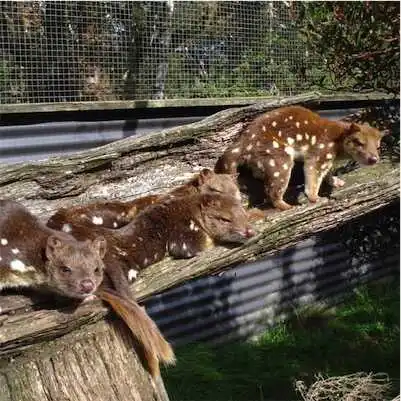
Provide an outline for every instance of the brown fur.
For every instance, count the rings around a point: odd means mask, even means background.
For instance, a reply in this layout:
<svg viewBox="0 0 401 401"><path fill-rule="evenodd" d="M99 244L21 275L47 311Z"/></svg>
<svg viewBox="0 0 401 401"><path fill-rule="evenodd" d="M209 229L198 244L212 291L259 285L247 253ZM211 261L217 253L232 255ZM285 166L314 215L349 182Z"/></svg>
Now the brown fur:
<svg viewBox="0 0 401 401"><path fill-rule="evenodd" d="M82 299L89 295L93 294L102 281L104 268L103 258L106 250L106 243L103 237L93 237L94 240L78 241L68 234L51 229L43 224L24 207L16 202L4 200L0 200L0 288L23 287L43 287L69 297Z"/></svg>
<svg viewBox="0 0 401 401"><path fill-rule="evenodd" d="M39 288L43 286L50 290L68 297L82 299L90 295L95 294L110 305L115 311L126 323L143 348L150 372L154 376L159 374L159 360L168 363L173 363L175 359L172 348L166 341L155 324L146 313L130 296L128 292L119 294L110 289L110 284L107 277L103 280L104 263L102 259L106 252L106 242L104 238L97 236L92 236L93 240L87 239L79 241L70 235L50 228L44 225L25 208L16 202L0 200L0 289L16 287L34 287Z"/></svg>
<svg viewBox="0 0 401 401"><path fill-rule="evenodd" d="M303 107L297 106L290 106L277 109L262 115L255 119L241 135L237 141L228 148L216 163L215 172L222 173L236 174L238 165L246 165L250 167L256 177L264 180L266 194L270 199L274 207L284 210L292 207L283 200L295 159L304 161L305 191L309 200L314 203L319 199L318 194L323 178L327 175L337 157L351 158L365 165L372 165L379 161L378 151L383 134L367 124L362 125L337 121L332 121L322 118L317 114ZM341 185L340 181L333 180L332 182Z"/></svg>
<svg viewBox="0 0 401 401"><path fill-rule="evenodd" d="M128 224L140 211L153 204L172 197L179 197L199 193L222 193L234 196L240 200L240 193L235 181L230 175L222 174L217 174L208 169L203 169L201 172L185 184L174 189L167 194L151 195L136 199L127 202L115 201L96 202L85 205L81 205L69 208L60 209L54 217L54 218L78 224L83 224L87 226L101 226L116 229ZM61 229L61 227L56 228Z"/></svg>

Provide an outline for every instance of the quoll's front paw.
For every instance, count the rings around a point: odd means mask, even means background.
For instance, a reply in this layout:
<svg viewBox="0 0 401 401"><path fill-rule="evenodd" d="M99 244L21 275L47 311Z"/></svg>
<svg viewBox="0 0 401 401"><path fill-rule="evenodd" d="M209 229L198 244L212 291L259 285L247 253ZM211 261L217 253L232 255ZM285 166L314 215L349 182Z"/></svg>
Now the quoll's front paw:
<svg viewBox="0 0 401 401"><path fill-rule="evenodd" d="M291 209L293 206L289 204L284 201L277 201L275 202L274 203L274 207L278 209L283 211Z"/></svg>
<svg viewBox="0 0 401 401"><path fill-rule="evenodd" d="M335 188L340 188L344 186L345 185L345 181L339 178L340 177L333 176L331 180L331 185Z"/></svg>
<svg viewBox="0 0 401 401"><path fill-rule="evenodd" d="M308 198L309 202L313 203L317 203L317 202L322 200L322 198L320 196L316 195L308 195Z"/></svg>

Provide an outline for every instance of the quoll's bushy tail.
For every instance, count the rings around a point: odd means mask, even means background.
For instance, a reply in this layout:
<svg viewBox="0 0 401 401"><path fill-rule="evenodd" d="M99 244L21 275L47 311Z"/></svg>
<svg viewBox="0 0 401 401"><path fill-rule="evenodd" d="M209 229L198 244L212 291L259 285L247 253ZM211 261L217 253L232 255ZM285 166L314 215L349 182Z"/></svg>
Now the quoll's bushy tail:
<svg viewBox="0 0 401 401"><path fill-rule="evenodd" d="M150 374L154 377L160 375L159 363L170 364L174 364L176 359L172 347L165 339L155 323L148 315L142 307L134 300L123 298L114 291L110 289L102 288L98 288L96 295L109 304L118 315L122 318L142 347Z"/></svg>

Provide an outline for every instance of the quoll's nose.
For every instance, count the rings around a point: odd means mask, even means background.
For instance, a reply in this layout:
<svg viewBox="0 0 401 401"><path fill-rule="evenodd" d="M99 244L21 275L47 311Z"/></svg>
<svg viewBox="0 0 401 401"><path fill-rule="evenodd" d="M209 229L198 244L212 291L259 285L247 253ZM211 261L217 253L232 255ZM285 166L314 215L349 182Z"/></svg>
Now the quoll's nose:
<svg viewBox="0 0 401 401"><path fill-rule="evenodd" d="M254 236L256 234L254 230L251 228L249 227L245 229L245 237L249 238Z"/></svg>
<svg viewBox="0 0 401 401"><path fill-rule="evenodd" d="M80 290L84 293L88 294L92 292L95 288L95 285L92 280L88 279L84 279L86 280L82 280L80 284Z"/></svg>
<svg viewBox="0 0 401 401"><path fill-rule="evenodd" d="M369 165L373 165L377 163L378 162L378 158L375 156L370 156L368 159L368 163Z"/></svg>

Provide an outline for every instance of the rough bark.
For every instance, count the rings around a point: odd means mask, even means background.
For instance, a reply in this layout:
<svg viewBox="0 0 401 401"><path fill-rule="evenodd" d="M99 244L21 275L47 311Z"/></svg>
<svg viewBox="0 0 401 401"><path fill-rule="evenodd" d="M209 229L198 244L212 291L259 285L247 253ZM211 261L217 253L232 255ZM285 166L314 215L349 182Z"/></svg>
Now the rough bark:
<svg viewBox="0 0 401 401"><path fill-rule="evenodd" d="M135 354L130 351L132 344L122 324L102 319L109 313L107 308L99 302L88 303L76 307L41 296L26 296L15 294L0 297L0 400L50 400L138 400L163 399L163 395L156 395ZM259 103L251 106L223 111L196 123L137 138L129 138L98 148L65 157L60 157L40 162L0 166L0 197L8 197L22 202L35 213L44 218L60 207L102 198L130 199L147 193L163 191L185 181L197 168L212 166L227 144L256 114L284 104L301 102L310 105L319 100L319 95L310 95ZM375 167L356 170L344 175L347 185L334 193L334 199L324 200L314 205L306 204L285 212L273 213L255 225L259 234L241 247L231 249L220 247L212 249L193 259L176 261L167 259L146 269L135 285L135 293L142 299L194 277L215 272L243 262L256 260L318 232L330 229L373 210L383 207L399 199L399 164L387 159Z"/></svg>

